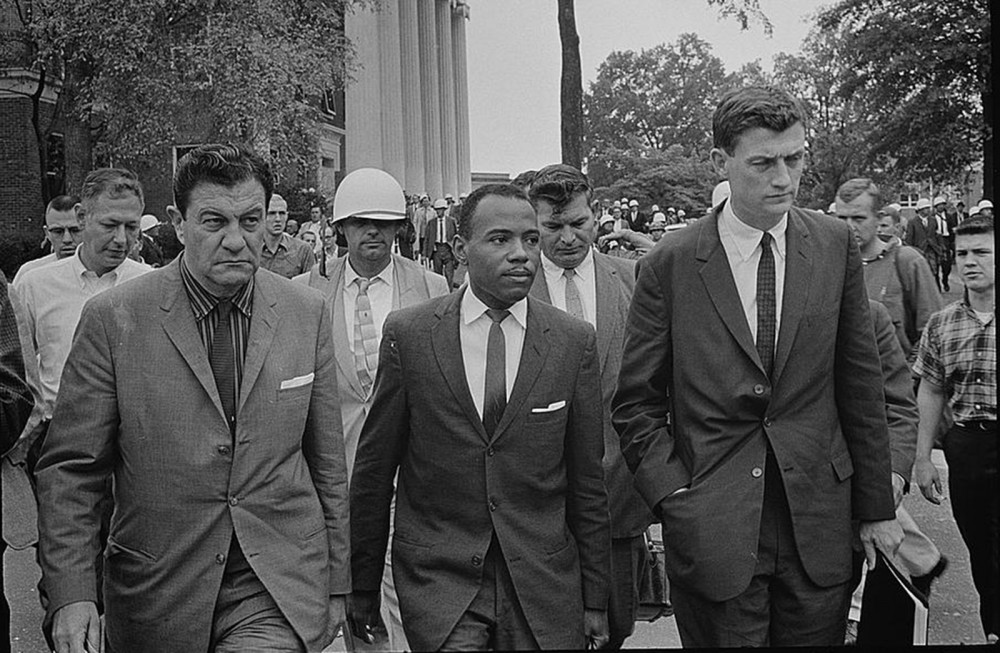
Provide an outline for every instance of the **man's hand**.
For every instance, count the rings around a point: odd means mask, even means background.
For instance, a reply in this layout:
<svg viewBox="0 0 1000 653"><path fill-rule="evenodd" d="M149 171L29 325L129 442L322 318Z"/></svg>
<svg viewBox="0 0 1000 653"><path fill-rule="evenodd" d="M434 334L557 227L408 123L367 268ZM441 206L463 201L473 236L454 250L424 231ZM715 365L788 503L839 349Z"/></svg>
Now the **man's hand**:
<svg viewBox="0 0 1000 653"><path fill-rule="evenodd" d="M859 536L864 549L869 569L875 568L876 557L875 548L879 549L890 558L894 556L903 539L903 531L896 519L878 521L864 521L860 522Z"/></svg>
<svg viewBox="0 0 1000 653"><path fill-rule="evenodd" d="M585 609L584 622L586 645L588 649L600 649L609 642L609 629L607 617L607 612L603 610Z"/></svg>
<svg viewBox="0 0 1000 653"><path fill-rule="evenodd" d="M103 627L95 603L91 601L82 601L68 604L58 609L53 616L52 635L56 653L67 653L104 652L104 638Z"/></svg>
<svg viewBox="0 0 1000 653"><path fill-rule="evenodd" d="M378 590L356 590L349 597L347 607L347 618L352 634L360 640L369 644L373 644L375 640L374 632L382 623L380 615L380 594Z"/></svg>
<svg viewBox="0 0 1000 653"><path fill-rule="evenodd" d="M939 506L943 498L942 487L938 470L930 458L918 458L914 464L914 473L917 483L926 499Z"/></svg>
<svg viewBox="0 0 1000 653"><path fill-rule="evenodd" d="M898 509L904 496L905 482L902 476L896 473L891 473L894 503L894 507Z"/></svg>
<svg viewBox="0 0 1000 653"><path fill-rule="evenodd" d="M334 640L342 629L346 628L346 595L331 595L328 609L328 620L333 636Z"/></svg>

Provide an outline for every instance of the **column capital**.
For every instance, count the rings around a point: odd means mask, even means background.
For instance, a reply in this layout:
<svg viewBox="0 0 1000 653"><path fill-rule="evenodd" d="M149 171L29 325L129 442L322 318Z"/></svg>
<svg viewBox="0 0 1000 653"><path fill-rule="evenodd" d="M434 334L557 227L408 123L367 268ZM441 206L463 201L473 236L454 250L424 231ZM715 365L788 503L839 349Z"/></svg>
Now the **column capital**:
<svg viewBox="0 0 1000 653"><path fill-rule="evenodd" d="M470 16L470 11L468 2L465 0L452 0L452 10L455 15L468 20Z"/></svg>

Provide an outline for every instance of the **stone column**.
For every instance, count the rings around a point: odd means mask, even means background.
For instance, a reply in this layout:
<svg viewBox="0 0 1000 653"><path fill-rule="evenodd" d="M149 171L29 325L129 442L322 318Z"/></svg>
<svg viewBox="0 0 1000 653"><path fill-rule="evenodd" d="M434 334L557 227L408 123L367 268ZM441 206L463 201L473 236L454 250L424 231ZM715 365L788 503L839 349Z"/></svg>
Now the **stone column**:
<svg viewBox="0 0 1000 653"><path fill-rule="evenodd" d="M436 29L436 0L418 0L419 59L421 90L420 95L423 127L425 190L432 198L443 197L442 173L441 126L441 114L438 63L438 47Z"/></svg>
<svg viewBox="0 0 1000 653"><path fill-rule="evenodd" d="M457 149L456 112L452 39L452 0L436 0L438 52L438 63L440 91L441 125L442 179L444 193L458 194L457 183Z"/></svg>
<svg viewBox="0 0 1000 653"><path fill-rule="evenodd" d="M425 192L424 150L421 99L421 84L419 54L419 38L417 10L418 0L399 0L398 15L400 37L401 99L404 151L405 189L411 193Z"/></svg>
<svg viewBox="0 0 1000 653"><path fill-rule="evenodd" d="M468 98L466 37L466 21L469 17L469 7L465 0L458 0L452 19L452 45L454 68L454 76L457 156L457 189L459 194L471 192L471 163Z"/></svg>
<svg viewBox="0 0 1000 653"><path fill-rule="evenodd" d="M379 50L381 107L369 107L372 113L381 115L381 132L383 169L394 177L406 189L402 105L400 28L396 2L385 2L379 5L377 24Z"/></svg>
<svg viewBox="0 0 1000 653"><path fill-rule="evenodd" d="M360 68L355 74L355 79L349 81L345 90L346 173L364 167L383 167L382 147L380 66L378 18L374 12L367 9L348 12L345 18L345 34L355 47Z"/></svg>

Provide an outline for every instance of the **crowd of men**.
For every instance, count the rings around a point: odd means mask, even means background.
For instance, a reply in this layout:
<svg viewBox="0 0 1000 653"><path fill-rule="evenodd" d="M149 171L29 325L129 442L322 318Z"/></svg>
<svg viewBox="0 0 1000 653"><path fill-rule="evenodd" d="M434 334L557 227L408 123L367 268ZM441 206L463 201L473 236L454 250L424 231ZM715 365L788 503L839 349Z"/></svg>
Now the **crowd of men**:
<svg viewBox="0 0 1000 653"><path fill-rule="evenodd" d="M78 196L53 199L45 213L51 256L24 266L11 286L0 276L0 430L9 465L24 474L35 493L45 637L55 651L320 651L342 633L348 650L618 649L634 631L651 525L659 522L676 624L684 647L840 645L855 637L865 574L882 551L926 597L948 561L899 504L913 481L928 500L940 504L944 491L931 449L944 447L953 514L969 551L985 641L998 641L995 279L992 205L984 200L969 217L942 197L923 201L908 221L869 178L851 179L839 188L829 216L793 206L805 162L807 118L800 102L776 86L751 86L726 94L714 112L711 163L725 183L702 218L671 209L643 214L632 199L602 208L582 171L558 163L453 200L406 196L397 181L381 169L358 169L341 180L328 220L319 206L301 228L289 229L288 203L275 192L268 164L241 145L204 145L180 159L165 223L145 221L142 183L128 170L105 168L89 173ZM962 299L944 307L941 295L954 265L966 289ZM174 234L178 252L163 251L161 231Z"/></svg>

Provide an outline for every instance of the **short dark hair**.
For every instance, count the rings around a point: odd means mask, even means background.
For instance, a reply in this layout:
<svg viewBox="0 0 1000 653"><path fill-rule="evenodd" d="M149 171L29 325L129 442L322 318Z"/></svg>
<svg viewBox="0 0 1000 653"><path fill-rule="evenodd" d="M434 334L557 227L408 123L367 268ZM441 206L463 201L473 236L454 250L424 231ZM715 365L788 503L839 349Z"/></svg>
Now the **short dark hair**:
<svg viewBox="0 0 1000 653"><path fill-rule="evenodd" d="M782 88L769 85L751 85L727 93L720 102L713 116L713 145L732 155L739 136L750 129L762 127L778 132L783 132L797 123L802 123L804 128L808 128L806 111L801 102Z"/></svg>
<svg viewBox="0 0 1000 653"><path fill-rule="evenodd" d="M49 211L63 212L72 210L80 201L75 195L59 195L50 200L46 208L46 213Z"/></svg>
<svg viewBox="0 0 1000 653"><path fill-rule="evenodd" d="M529 188L538 172L535 170L527 170L518 174L510 183L525 190Z"/></svg>
<svg viewBox="0 0 1000 653"><path fill-rule="evenodd" d="M511 183L502 183L500 184L487 184L472 191L460 207L458 218L457 231L463 238L470 238L472 231L472 221L476 210L481 200L489 196L494 196L525 201L535 208L535 203L523 189Z"/></svg>
<svg viewBox="0 0 1000 653"><path fill-rule="evenodd" d="M577 194L584 193L588 206L592 203L593 189L586 175L576 168L569 165L560 163L547 166L537 172L528 190L528 194L536 204L541 199L552 205L556 211L562 210Z"/></svg>
<svg viewBox="0 0 1000 653"><path fill-rule="evenodd" d="M872 198L872 210L875 214L882 208L883 204L881 193L877 185L870 178L853 178L843 183L837 190L836 197L849 203L865 193Z"/></svg>
<svg viewBox="0 0 1000 653"><path fill-rule="evenodd" d="M232 187L242 182L255 179L262 184L265 194L265 207L269 204L273 190L273 180L270 167L264 159L249 149L239 144L228 143L202 145L186 154L179 162L173 181L174 204L184 218L191 193L199 183L209 183Z"/></svg>
<svg viewBox="0 0 1000 653"><path fill-rule="evenodd" d="M954 229L955 236L963 235L994 234L994 219L977 215L960 222Z"/></svg>
<svg viewBox="0 0 1000 653"><path fill-rule="evenodd" d="M106 195L113 199L117 199L129 194L136 196L144 208L144 198L142 186L137 177L132 171L120 168L98 168L88 173L82 184L80 194L80 202L86 212L93 203L99 196Z"/></svg>

